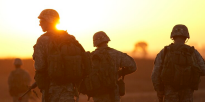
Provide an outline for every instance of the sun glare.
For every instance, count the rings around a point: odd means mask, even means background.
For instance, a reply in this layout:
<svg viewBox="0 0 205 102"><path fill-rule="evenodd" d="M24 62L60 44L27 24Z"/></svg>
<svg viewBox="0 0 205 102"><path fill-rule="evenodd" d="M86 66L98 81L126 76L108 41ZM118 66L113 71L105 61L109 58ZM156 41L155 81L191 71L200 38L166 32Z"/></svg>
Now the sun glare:
<svg viewBox="0 0 205 102"><path fill-rule="evenodd" d="M58 24L57 26L56 24L56 28L59 30L65 30L65 28L62 24Z"/></svg>
<svg viewBox="0 0 205 102"><path fill-rule="evenodd" d="M196 34L192 36L189 42L196 42L204 44L205 40L201 39L205 36L204 33L204 22L205 14L203 13L204 7L204 0L200 0L197 2L187 1L184 3L185 0L175 1L177 0L167 1L160 1L160 0L151 2L148 0L101 0L79 0L59 0L58 2L50 0L36 0L32 2L27 0L20 0L16 1L6 0L0 0L0 23L0 34L1 42L0 58L7 57L17 56L24 57L30 57L33 52L33 46L40 35L44 33L39 25L38 18L39 14L45 9L55 9L59 13L60 17L60 23L56 25L56 29L61 30L65 30L70 34L75 36L77 40L81 43L86 50L90 51L94 49L92 45L92 37L95 32L102 30L106 32L112 40L112 42L110 42L110 46L123 51L127 51L132 50L135 42L141 40L147 41L147 43L151 44L148 49L151 51L159 51L163 47L165 43L168 44L172 42L169 38L170 31L174 24L182 23L188 26L190 34ZM16 47L20 45L24 51L19 50L17 54ZM154 40L155 37L166 38L168 39L164 39ZM119 44L123 39L123 44ZM173 4L175 8L171 8ZM184 5L182 10L181 5Z"/></svg>

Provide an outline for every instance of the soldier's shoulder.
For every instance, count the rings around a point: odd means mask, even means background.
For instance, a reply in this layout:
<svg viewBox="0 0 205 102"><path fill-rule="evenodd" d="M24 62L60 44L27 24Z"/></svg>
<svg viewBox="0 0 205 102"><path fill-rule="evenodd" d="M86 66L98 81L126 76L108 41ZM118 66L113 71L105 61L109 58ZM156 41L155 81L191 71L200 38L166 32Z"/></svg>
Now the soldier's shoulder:
<svg viewBox="0 0 205 102"><path fill-rule="evenodd" d="M49 36L46 34L41 35L37 40L37 43L44 42L48 41L49 40Z"/></svg>
<svg viewBox="0 0 205 102"><path fill-rule="evenodd" d="M58 30L57 34L58 33L57 35L60 35L58 36L62 35L63 36L70 35L67 31L63 30Z"/></svg>
<svg viewBox="0 0 205 102"><path fill-rule="evenodd" d="M74 41L77 42L78 42L74 35L67 33L68 36L69 34L69 38Z"/></svg>
<svg viewBox="0 0 205 102"><path fill-rule="evenodd" d="M14 74L16 70L12 70L10 73L10 75L13 75Z"/></svg>
<svg viewBox="0 0 205 102"><path fill-rule="evenodd" d="M156 57L154 62L160 58L162 58L164 55L165 57L165 55L167 52L167 48L165 46L164 48L160 50L161 51L157 53Z"/></svg>
<svg viewBox="0 0 205 102"><path fill-rule="evenodd" d="M98 53L107 52L112 54L113 53L119 52L118 51L112 48L108 47L104 47L102 48L98 48L91 52L91 55L98 54Z"/></svg>
<svg viewBox="0 0 205 102"><path fill-rule="evenodd" d="M195 50L194 48L194 54L197 56L201 56L201 55L196 48Z"/></svg>
<svg viewBox="0 0 205 102"><path fill-rule="evenodd" d="M164 47L166 48L161 49L159 53L158 54L164 53L165 51L169 50L169 47Z"/></svg>
<svg viewBox="0 0 205 102"><path fill-rule="evenodd" d="M68 34L67 30L59 30L60 33Z"/></svg>
<svg viewBox="0 0 205 102"><path fill-rule="evenodd" d="M121 58L125 58L132 57L130 56L126 53L120 51L113 48L109 48L109 53L114 56L117 56Z"/></svg>
<svg viewBox="0 0 205 102"><path fill-rule="evenodd" d="M118 54L124 53L120 51L110 47L107 48L109 52L114 53L120 53Z"/></svg>
<svg viewBox="0 0 205 102"><path fill-rule="evenodd" d="M199 53L197 49L194 49L194 51Z"/></svg>
<svg viewBox="0 0 205 102"><path fill-rule="evenodd" d="M74 40L72 41L77 41L75 37L76 36L74 36L66 31L62 30L59 31L60 35L63 35L61 36L65 38L63 39Z"/></svg>
<svg viewBox="0 0 205 102"><path fill-rule="evenodd" d="M95 49L95 50L91 52L91 56L92 56L98 52L98 49Z"/></svg>
<svg viewBox="0 0 205 102"><path fill-rule="evenodd" d="M21 71L25 73L29 73L28 72L26 69L22 69L21 67Z"/></svg>
<svg viewBox="0 0 205 102"><path fill-rule="evenodd" d="M12 76L16 74L16 73L20 73L23 72L19 69L14 69L16 70L11 71L10 75Z"/></svg>

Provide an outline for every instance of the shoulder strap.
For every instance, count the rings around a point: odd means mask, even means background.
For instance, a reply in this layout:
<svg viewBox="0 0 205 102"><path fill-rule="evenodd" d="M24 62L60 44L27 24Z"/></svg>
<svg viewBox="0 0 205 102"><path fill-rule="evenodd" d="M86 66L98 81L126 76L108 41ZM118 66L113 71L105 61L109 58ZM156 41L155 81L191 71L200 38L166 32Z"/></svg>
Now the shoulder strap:
<svg viewBox="0 0 205 102"><path fill-rule="evenodd" d="M124 82L124 79L125 75L123 74L122 79ZM122 68L123 71L125 68Z"/></svg>
<svg viewBox="0 0 205 102"><path fill-rule="evenodd" d="M164 50L161 57L162 61L162 63L163 63L168 50L168 47L170 46L166 46L165 45Z"/></svg>
<svg viewBox="0 0 205 102"><path fill-rule="evenodd" d="M71 43L72 43L80 48L82 52L86 52L85 51L82 45L78 42L74 36L69 34L68 34L66 31L64 35L67 36L66 42L67 41Z"/></svg>
<svg viewBox="0 0 205 102"><path fill-rule="evenodd" d="M195 53L195 49L194 46L191 46L190 49L194 63L197 64L199 64L197 62L197 58Z"/></svg>
<svg viewBox="0 0 205 102"><path fill-rule="evenodd" d="M74 44L74 45L79 47L80 48L82 52L86 52L85 51L81 44L76 40L74 36L67 33L67 31L59 31L59 35L55 35L50 37L51 38L51 42L54 42L56 47L59 47L65 43L70 43Z"/></svg>
<svg viewBox="0 0 205 102"><path fill-rule="evenodd" d="M195 50L194 46L190 46L190 51L189 49L190 53L194 54Z"/></svg>

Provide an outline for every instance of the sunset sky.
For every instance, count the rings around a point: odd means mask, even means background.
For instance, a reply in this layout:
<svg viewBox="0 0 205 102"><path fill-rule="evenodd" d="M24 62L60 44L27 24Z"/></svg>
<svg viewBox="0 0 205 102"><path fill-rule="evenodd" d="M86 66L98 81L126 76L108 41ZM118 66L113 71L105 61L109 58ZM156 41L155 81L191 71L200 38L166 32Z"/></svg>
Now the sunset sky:
<svg viewBox="0 0 205 102"><path fill-rule="evenodd" d="M60 23L59 28L66 30L71 34L75 36L76 38L83 46L87 51L93 51L94 49L92 39L94 33L98 31L105 31L111 39L110 46L118 50L125 52L131 52L134 48L134 44L139 41L144 41L148 43L148 50L150 56L154 56L166 45L167 45L173 41L170 38L170 34L172 29L174 25L179 24L184 24L188 27L190 34L190 39L187 44L195 45L199 48L205 45L205 0L31 0L0 0L0 58L12 58L16 57L25 58L31 58L33 51L33 46L36 42L37 38L43 33L39 24L39 19L37 18L41 11L48 8L54 9L58 11L60 15Z"/></svg>

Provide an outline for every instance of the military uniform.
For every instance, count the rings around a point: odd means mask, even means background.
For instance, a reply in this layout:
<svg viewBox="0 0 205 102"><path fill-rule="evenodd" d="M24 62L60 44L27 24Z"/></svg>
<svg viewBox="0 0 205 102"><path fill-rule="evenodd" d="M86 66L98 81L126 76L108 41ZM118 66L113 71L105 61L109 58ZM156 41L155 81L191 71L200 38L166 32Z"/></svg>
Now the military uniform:
<svg viewBox="0 0 205 102"><path fill-rule="evenodd" d="M170 86L165 86L163 89L162 85L163 86L161 81L160 76L162 68L162 61L164 50L161 50L159 54L157 54L157 56L155 60L154 67L152 74L152 80L154 87L156 91L160 91L164 90L165 97L165 102L192 102L191 100L193 100L193 94L194 90L190 88L189 88L182 90L179 92L176 90L175 90ZM195 50L195 53L198 64L200 67L202 71L201 75L204 76L205 74L205 66L203 58L201 56L197 50ZM181 95L180 97L184 97L184 98L180 100L182 101L176 101L179 100L179 96L179 95ZM174 100L172 101L166 101L167 100ZM190 100L191 101L184 101L186 100Z"/></svg>
<svg viewBox="0 0 205 102"><path fill-rule="evenodd" d="M154 66L152 74L152 80L154 87L155 91L159 92L158 94L164 95L165 96L164 98L164 102L193 102L193 95L194 89L193 89L189 87L184 88L180 90L176 90L176 89L169 85L165 85L163 84L161 79L160 77L162 70L163 66L162 68L164 55L164 49L163 49L157 54L154 64ZM204 76L205 74L205 65L204 61L202 57L196 49L194 52L194 53L196 57L197 63L199 66L201 70L201 76ZM187 38L189 37L188 35Z"/></svg>
<svg viewBox="0 0 205 102"><path fill-rule="evenodd" d="M49 100L49 102L74 102L74 92L73 85L72 83L68 83L65 85L58 85L57 83L53 82L49 82L49 85L46 87L49 87L48 92L48 96L49 98L45 100ZM47 56L46 56L48 53L49 37L50 36L42 35L37 41L37 42L34 47L34 51L33 58L35 62L35 67L37 75L38 73L47 74ZM45 90L43 88L43 94L46 94ZM45 75L44 77L49 77Z"/></svg>
<svg viewBox="0 0 205 102"><path fill-rule="evenodd" d="M111 59L114 63L115 69L114 68L115 72L116 73L112 73L116 75L116 82L122 74L123 73L123 75L126 75L132 73L136 71L136 65L135 61L131 57L126 54L116 50L109 47L98 47L96 50L91 53L91 55L95 55L94 54L102 51L105 50L109 53ZM95 96L93 96L93 98L94 102L120 102L119 86L117 84L114 90L115 91L109 92L111 93ZM95 37L97 35L94 35L94 46L99 44L105 41L109 41L109 39L107 35L103 32L105 34L102 34L102 32L100 32L101 34L98 33L97 37ZM124 68L123 72L121 72L119 72L120 67L121 68ZM96 44L96 40L97 42L97 44ZM95 39L99 39L97 40ZM119 75L120 73L121 75Z"/></svg>
<svg viewBox="0 0 205 102"><path fill-rule="evenodd" d="M8 79L9 91L10 94L13 98L13 102L19 102L19 100L18 100L20 96L21 96L26 92L30 85L31 80L30 76L28 72L20 68L16 68L15 70L11 72ZM28 102L29 98L29 94L25 95L22 99L21 102ZM14 64L15 65L22 65L22 63L20 59L15 59Z"/></svg>
<svg viewBox="0 0 205 102"><path fill-rule="evenodd" d="M42 93L42 102L75 102L74 97L75 92L74 91L74 86L71 82L67 82L62 84L54 81L49 78L48 73L48 58L49 46L49 42L52 40L51 35L56 35L56 36L64 34L64 35L69 36L73 40L77 41L74 36L70 35L65 31L58 31L54 32L47 32L39 37L35 45L34 46L33 60L35 61L35 67L36 71L35 78L37 85L40 89ZM54 10L50 9L45 9L47 10L42 11L41 15L40 13L39 19L45 19L49 22L52 22L55 18L59 18L59 17L58 13ZM62 34L59 34L60 33Z"/></svg>

